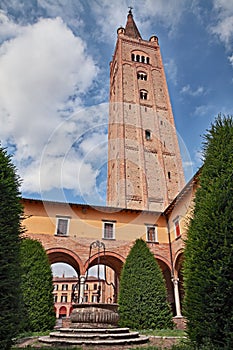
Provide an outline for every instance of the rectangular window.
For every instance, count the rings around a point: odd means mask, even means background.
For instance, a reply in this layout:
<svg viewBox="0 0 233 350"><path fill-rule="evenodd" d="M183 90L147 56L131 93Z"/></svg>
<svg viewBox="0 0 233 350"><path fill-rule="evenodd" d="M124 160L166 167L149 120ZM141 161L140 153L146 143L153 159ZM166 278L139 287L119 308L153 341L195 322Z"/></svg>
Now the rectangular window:
<svg viewBox="0 0 233 350"><path fill-rule="evenodd" d="M94 285L93 289L96 290L97 290L97 284L94 284Z"/></svg>
<svg viewBox="0 0 233 350"><path fill-rule="evenodd" d="M96 295L92 295L91 299L93 303L94 302L97 302L98 301L98 297Z"/></svg>
<svg viewBox="0 0 233 350"><path fill-rule="evenodd" d="M55 233L56 235L67 236L69 231L69 226L70 218L64 217L57 217L56 224L56 233Z"/></svg>
<svg viewBox="0 0 233 350"><path fill-rule="evenodd" d="M178 217L174 220L174 224L175 234L176 238L181 236L180 226L179 217Z"/></svg>
<svg viewBox="0 0 233 350"><path fill-rule="evenodd" d="M68 284L62 284L62 291L64 291L68 290Z"/></svg>
<svg viewBox="0 0 233 350"><path fill-rule="evenodd" d="M58 284L54 284L53 288L55 292L56 291L60 288L58 288Z"/></svg>
<svg viewBox="0 0 233 350"><path fill-rule="evenodd" d="M84 295L84 302L88 302L88 295Z"/></svg>
<svg viewBox="0 0 233 350"><path fill-rule="evenodd" d="M111 222L103 222L103 239L115 239L115 223Z"/></svg>
<svg viewBox="0 0 233 350"><path fill-rule="evenodd" d="M155 242L159 241L157 239L157 227L152 225L147 225L147 241L150 242Z"/></svg>
<svg viewBox="0 0 233 350"><path fill-rule="evenodd" d="M88 284L86 282L84 289L87 290L88 290Z"/></svg>
<svg viewBox="0 0 233 350"><path fill-rule="evenodd" d="M67 295L62 295L61 298L61 302L66 303L67 301Z"/></svg>

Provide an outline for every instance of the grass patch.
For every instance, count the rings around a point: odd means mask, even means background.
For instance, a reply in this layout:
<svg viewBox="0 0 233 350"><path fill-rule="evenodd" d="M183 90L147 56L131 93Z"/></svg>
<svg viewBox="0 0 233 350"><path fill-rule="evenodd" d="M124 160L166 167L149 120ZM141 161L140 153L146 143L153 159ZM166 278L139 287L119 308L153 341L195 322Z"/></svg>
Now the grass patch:
<svg viewBox="0 0 233 350"><path fill-rule="evenodd" d="M21 333L14 339L19 340L25 338L36 337L49 335L50 332L54 330L47 330L49 331L37 332L27 332Z"/></svg>
<svg viewBox="0 0 233 350"><path fill-rule="evenodd" d="M176 329L163 329L153 330L149 329L147 330L139 330L139 333L143 335L153 336L170 337L184 337L186 336L186 332L182 330Z"/></svg>
<svg viewBox="0 0 233 350"><path fill-rule="evenodd" d="M48 347L40 347L28 346L24 349L31 350L83 350L83 348L76 348L78 347L73 348L69 347L70 348L65 347L67 348L62 347L62 348L47 346ZM12 350L22 350L22 348L16 347L12 347Z"/></svg>

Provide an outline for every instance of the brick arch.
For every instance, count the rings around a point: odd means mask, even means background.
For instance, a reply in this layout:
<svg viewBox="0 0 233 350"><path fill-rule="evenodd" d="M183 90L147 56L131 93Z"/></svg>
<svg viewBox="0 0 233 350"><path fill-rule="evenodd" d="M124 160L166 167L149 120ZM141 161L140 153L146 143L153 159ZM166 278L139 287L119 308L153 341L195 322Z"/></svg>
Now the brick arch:
<svg viewBox="0 0 233 350"><path fill-rule="evenodd" d="M121 255L114 252L108 251L106 251L104 256L104 252L102 252L98 255L98 253L92 255L86 262L84 266L85 270L85 271L89 268L95 265L97 265L98 261L98 257L99 255L99 260L100 264L106 265L114 270L118 277L120 276L121 270L125 261L125 260Z"/></svg>
<svg viewBox="0 0 233 350"><path fill-rule="evenodd" d="M47 250L46 251L50 264L61 262L66 263L72 266L76 271L78 275L80 275L84 274L84 267L82 261L79 256L70 250L63 248L52 248Z"/></svg>
<svg viewBox="0 0 233 350"><path fill-rule="evenodd" d="M104 252L102 252L93 254L86 262L85 265L85 272L89 268L98 264L98 262L111 268L114 272L114 280L112 281L114 290L113 301L117 302L119 292L119 288L120 274L125 260L121 255L114 252L109 251L105 251L105 255Z"/></svg>
<svg viewBox="0 0 233 350"><path fill-rule="evenodd" d="M154 256L162 270L163 270L163 266L164 267L168 268L171 273L171 264L166 258L161 255L157 254L154 254Z"/></svg>
<svg viewBox="0 0 233 350"><path fill-rule="evenodd" d="M161 256L156 255L155 257L162 271L165 282L167 293L167 299L170 304L174 314L175 314L175 308L174 297L172 279L171 270L171 266L166 259Z"/></svg>
<svg viewBox="0 0 233 350"><path fill-rule="evenodd" d="M67 313L67 307L63 305L63 306L60 307L58 311L59 311L59 317L64 317L68 316Z"/></svg>
<svg viewBox="0 0 233 350"><path fill-rule="evenodd" d="M177 251L174 258L174 273L175 277L178 277L178 275L182 267L184 258L183 251L183 249L181 249Z"/></svg>

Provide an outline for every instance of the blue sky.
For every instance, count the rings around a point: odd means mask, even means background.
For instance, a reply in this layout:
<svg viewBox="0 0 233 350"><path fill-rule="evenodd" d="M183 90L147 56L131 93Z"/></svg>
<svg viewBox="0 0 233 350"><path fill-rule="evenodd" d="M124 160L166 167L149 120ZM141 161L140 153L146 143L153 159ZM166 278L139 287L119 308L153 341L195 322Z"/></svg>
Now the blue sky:
<svg viewBox="0 0 233 350"><path fill-rule="evenodd" d="M113 53L116 40L116 31L119 26L125 26L128 10L128 6L132 6L135 21L143 38L147 39L154 34L158 36L167 78L174 116L182 151L185 174L187 182L201 165L201 149L202 137L218 113L232 114L233 106L233 0L140 0L136 1L78 0L0 0L0 118L1 122L0 135L1 145L7 147L22 179L22 195L27 197L83 203L104 205L105 201L109 75L109 63Z"/></svg>

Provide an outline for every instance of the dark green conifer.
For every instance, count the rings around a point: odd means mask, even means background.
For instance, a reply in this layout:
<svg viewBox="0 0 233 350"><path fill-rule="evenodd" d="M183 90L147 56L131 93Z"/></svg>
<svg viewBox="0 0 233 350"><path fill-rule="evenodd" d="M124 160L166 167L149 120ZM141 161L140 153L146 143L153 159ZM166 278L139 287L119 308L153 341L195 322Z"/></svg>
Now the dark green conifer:
<svg viewBox="0 0 233 350"><path fill-rule="evenodd" d="M16 169L11 161L11 157L7 153L5 149L0 148L0 349L10 349L11 347L13 337L16 336L19 331L20 319L20 278L19 255L19 250L21 227L20 223L22 212L22 207L20 203L20 194L19 189L20 183L19 178L16 173Z"/></svg>
<svg viewBox="0 0 233 350"><path fill-rule="evenodd" d="M22 290L24 307L27 318L27 322L25 326L25 330L30 331L43 331L52 329L55 324L55 316L52 290L53 292L52 274L51 269L46 252L40 242L29 238L26 238L21 241L21 247L20 251L21 255L22 281Z"/></svg>
<svg viewBox="0 0 233 350"><path fill-rule="evenodd" d="M192 342L199 346L206 345L214 349L233 349L233 304L232 300L233 292L233 121L232 117L218 117L205 136L204 151L204 162L199 179L199 186L196 193L193 217L190 223L185 251L185 259L184 270L186 295L185 300L185 308L188 321L188 334Z"/></svg>
<svg viewBox="0 0 233 350"><path fill-rule="evenodd" d="M162 273L153 255L150 251L145 241L141 239L137 239L126 260L122 271L120 283L119 302L120 325L124 327L129 327L133 329L155 329L172 328L173 326L171 311L166 298L166 292L165 283L163 279Z"/></svg>

